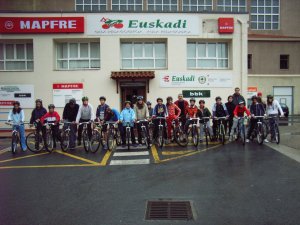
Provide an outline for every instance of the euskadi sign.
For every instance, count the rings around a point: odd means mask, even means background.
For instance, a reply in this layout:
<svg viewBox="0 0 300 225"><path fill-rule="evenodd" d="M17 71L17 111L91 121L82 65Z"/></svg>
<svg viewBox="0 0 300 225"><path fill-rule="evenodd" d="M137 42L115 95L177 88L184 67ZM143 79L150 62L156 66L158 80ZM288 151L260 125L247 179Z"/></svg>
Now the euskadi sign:
<svg viewBox="0 0 300 225"><path fill-rule="evenodd" d="M201 20L198 15L166 14L108 14L99 14L95 15L87 15L87 34L90 35L198 35L202 33L202 25Z"/></svg>

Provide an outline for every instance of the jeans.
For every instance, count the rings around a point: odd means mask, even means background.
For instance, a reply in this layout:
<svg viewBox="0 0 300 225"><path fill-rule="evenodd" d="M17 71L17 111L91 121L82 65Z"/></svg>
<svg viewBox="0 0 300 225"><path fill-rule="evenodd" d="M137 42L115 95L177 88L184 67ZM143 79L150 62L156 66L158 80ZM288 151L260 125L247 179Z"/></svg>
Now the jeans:
<svg viewBox="0 0 300 225"><path fill-rule="evenodd" d="M126 126L122 126L121 133L122 140L122 144L125 145L126 143L126 138L127 140L126 133ZM131 137L132 144L135 144L136 142L135 140L134 127L130 127Z"/></svg>
<svg viewBox="0 0 300 225"><path fill-rule="evenodd" d="M203 140L204 136L204 124L202 123L200 123L200 140ZM212 129L210 125L210 121L207 121L206 124L208 131L211 137L212 137L213 133Z"/></svg>
<svg viewBox="0 0 300 225"><path fill-rule="evenodd" d="M244 122L244 119L241 119L233 118L233 124L230 135L231 137L233 135L234 131L238 126L242 127ZM243 134L241 133L240 133L241 135ZM245 135L244 133L243 135Z"/></svg>
<svg viewBox="0 0 300 225"><path fill-rule="evenodd" d="M20 141L22 150L25 151L27 148L26 144L25 131L24 125L14 125L13 128L13 130L17 130L19 132L20 136Z"/></svg>
<svg viewBox="0 0 300 225"><path fill-rule="evenodd" d="M278 120L278 114L270 114L269 117L275 117L273 118L269 118L269 124L271 135L271 139L274 139L275 137L275 133L274 126L275 122L277 125L278 123L279 118Z"/></svg>
<svg viewBox="0 0 300 225"><path fill-rule="evenodd" d="M75 124L65 124L63 129L65 130L69 127L67 126L70 126L69 144L70 148L74 148L75 146L76 141L77 125ZM67 119L65 122L69 122Z"/></svg>

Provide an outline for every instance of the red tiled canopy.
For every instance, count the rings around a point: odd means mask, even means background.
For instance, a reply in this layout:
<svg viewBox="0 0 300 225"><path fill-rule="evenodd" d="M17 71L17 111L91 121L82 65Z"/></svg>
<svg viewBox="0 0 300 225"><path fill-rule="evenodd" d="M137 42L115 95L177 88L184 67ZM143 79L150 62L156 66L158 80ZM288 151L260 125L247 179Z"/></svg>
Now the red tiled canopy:
<svg viewBox="0 0 300 225"><path fill-rule="evenodd" d="M122 71L114 72L114 70L111 74L111 78L115 80L124 79L139 79L143 78L146 79L151 79L155 78L155 76L154 71Z"/></svg>

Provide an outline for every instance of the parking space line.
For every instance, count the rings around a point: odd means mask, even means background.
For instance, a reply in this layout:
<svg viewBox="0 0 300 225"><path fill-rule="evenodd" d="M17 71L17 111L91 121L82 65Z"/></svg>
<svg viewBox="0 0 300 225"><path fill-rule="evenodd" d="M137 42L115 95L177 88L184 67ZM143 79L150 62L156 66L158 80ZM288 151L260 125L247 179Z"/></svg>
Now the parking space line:
<svg viewBox="0 0 300 225"><path fill-rule="evenodd" d="M69 157L72 158L82 161L92 164L97 165L98 165L100 164L94 161L90 160L77 156L74 155L69 153L64 152L60 150L55 150L55 152Z"/></svg>
<svg viewBox="0 0 300 225"><path fill-rule="evenodd" d="M1 155L9 151L10 149L10 147L6 147L8 148L3 149L0 151L0 155Z"/></svg>
<svg viewBox="0 0 300 225"><path fill-rule="evenodd" d="M48 154L50 153L47 152L43 153L39 153L32 155L24 156L16 158L9 159L0 161L0 163L8 162L12 161L21 160L22 159L34 157L42 155Z"/></svg>
<svg viewBox="0 0 300 225"><path fill-rule="evenodd" d="M112 153L112 151L107 151L102 160L100 163L100 166L106 166L107 165L107 161L108 161Z"/></svg>
<svg viewBox="0 0 300 225"><path fill-rule="evenodd" d="M56 168L73 167L95 167L100 165L90 164L63 164L61 165L41 165L25 166L6 166L0 167L0 171L2 169L18 169L35 168Z"/></svg>
<svg viewBox="0 0 300 225"><path fill-rule="evenodd" d="M149 152L147 151L141 151L137 152L116 152L115 151L114 156L118 157L121 156L119 157L134 156L144 156L149 155Z"/></svg>
<svg viewBox="0 0 300 225"><path fill-rule="evenodd" d="M111 160L110 165L135 165L150 164L150 159L134 159L130 160Z"/></svg>
<svg viewBox="0 0 300 225"><path fill-rule="evenodd" d="M196 150L184 150L182 151L162 151L162 155L167 155L165 156L172 155L180 155L187 154L188 153L198 151Z"/></svg>
<svg viewBox="0 0 300 225"><path fill-rule="evenodd" d="M157 149L155 145L152 145L151 150L154 160L155 163L159 163L160 161L159 155L158 154Z"/></svg>

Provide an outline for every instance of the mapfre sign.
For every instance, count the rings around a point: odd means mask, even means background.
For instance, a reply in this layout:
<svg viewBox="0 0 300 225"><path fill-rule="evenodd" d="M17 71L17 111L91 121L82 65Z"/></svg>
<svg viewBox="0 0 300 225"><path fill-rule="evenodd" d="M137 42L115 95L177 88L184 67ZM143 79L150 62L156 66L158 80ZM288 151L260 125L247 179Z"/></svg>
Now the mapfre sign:
<svg viewBox="0 0 300 225"><path fill-rule="evenodd" d="M84 17L0 17L0 33L8 34L21 33L19 34L28 33L84 33Z"/></svg>
<svg viewBox="0 0 300 225"><path fill-rule="evenodd" d="M220 34L230 34L234 32L234 19L232 18L219 18L218 21L218 29Z"/></svg>

